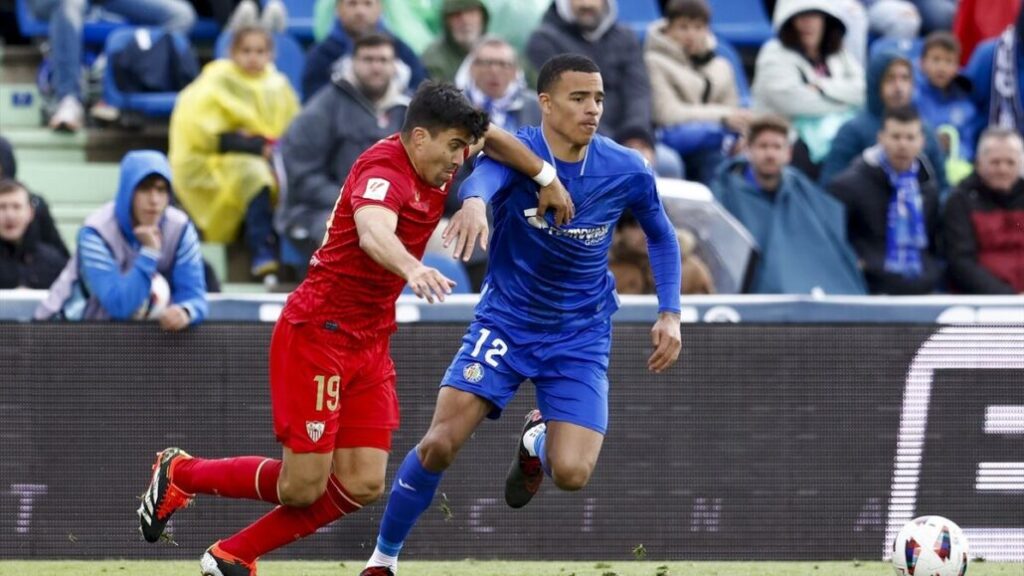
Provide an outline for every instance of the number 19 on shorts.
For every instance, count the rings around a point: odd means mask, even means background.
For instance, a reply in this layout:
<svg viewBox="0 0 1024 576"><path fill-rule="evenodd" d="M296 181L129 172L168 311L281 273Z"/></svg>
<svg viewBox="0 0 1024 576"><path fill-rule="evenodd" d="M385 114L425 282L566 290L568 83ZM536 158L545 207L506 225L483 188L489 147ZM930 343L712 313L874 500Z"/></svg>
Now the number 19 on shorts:
<svg viewBox="0 0 1024 576"><path fill-rule="evenodd" d="M489 344L489 348L484 354L484 362L493 367L498 367L498 359L505 355L508 350L507 344L501 338L493 338ZM480 354L488 343L491 333L490 329L481 328L479 337L471 353L472 358L478 358Z"/></svg>
<svg viewBox="0 0 1024 576"><path fill-rule="evenodd" d="M314 379L317 386L316 411L323 411L326 404L326 410L333 412L338 408L340 396L340 376L334 375L329 377L322 375L317 375ZM326 394L326 402L325 401L325 392Z"/></svg>

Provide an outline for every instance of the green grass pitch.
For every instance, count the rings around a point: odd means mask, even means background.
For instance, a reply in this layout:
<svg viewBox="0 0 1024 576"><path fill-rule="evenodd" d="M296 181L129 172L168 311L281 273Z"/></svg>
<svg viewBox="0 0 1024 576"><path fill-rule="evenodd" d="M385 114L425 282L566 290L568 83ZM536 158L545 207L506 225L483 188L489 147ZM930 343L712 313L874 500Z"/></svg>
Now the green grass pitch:
<svg viewBox="0 0 1024 576"><path fill-rule="evenodd" d="M408 561L401 564L401 576L827 576L890 576L895 574L887 563L875 562L660 562L643 561L621 562L511 562L489 561L435 562ZM0 576L125 576L139 574L158 574L162 576L198 576L198 562L136 562L108 561L0 561ZM265 561L259 565L259 576L357 576L363 565L363 561L333 562ZM1024 571L1024 565L973 562L968 569L969 576L1020 576Z"/></svg>

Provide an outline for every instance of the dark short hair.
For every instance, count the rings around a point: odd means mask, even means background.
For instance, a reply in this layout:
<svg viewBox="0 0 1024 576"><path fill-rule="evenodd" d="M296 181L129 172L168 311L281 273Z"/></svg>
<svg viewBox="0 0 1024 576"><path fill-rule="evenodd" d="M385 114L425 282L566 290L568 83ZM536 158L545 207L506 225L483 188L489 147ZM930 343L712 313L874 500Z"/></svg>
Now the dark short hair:
<svg viewBox="0 0 1024 576"><path fill-rule="evenodd" d="M933 49L941 49L952 53L958 56L961 54L961 46L959 41L950 31L938 30L931 33L925 38L921 54L921 58L926 57L929 51Z"/></svg>
<svg viewBox="0 0 1024 576"><path fill-rule="evenodd" d="M27 187L20 182L11 178L0 178L0 196L15 192L20 190L25 192L27 196L31 196L28 191Z"/></svg>
<svg viewBox="0 0 1024 576"><path fill-rule="evenodd" d="M905 124L915 122L921 122L921 118L919 112L915 106L911 105L906 105L884 110L883 117L883 129L886 122L890 120Z"/></svg>
<svg viewBox="0 0 1024 576"><path fill-rule="evenodd" d="M547 61L539 71L537 83L537 93L548 92L558 81L565 72L600 73L600 69L594 61L583 55L566 53L554 56Z"/></svg>
<svg viewBox="0 0 1024 576"><path fill-rule="evenodd" d="M395 47L395 42L389 35L378 32L371 32L356 39L353 48L353 55L357 54L362 48L373 48L383 46L390 46L394 51Z"/></svg>
<svg viewBox="0 0 1024 576"><path fill-rule="evenodd" d="M664 14L665 18L670 22L683 18L700 21L706 24L710 22L711 18L711 10L706 0L670 0L665 7Z"/></svg>
<svg viewBox="0 0 1024 576"><path fill-rule="evenodd" d="M457 129L466 131L473 140L479 140L487 131L489 124L489 118L486 112L480 111L473 107L460 90L450 83L427 81L422 83L413 97L408 107L402 130L404 136L409 136L416 127L425 128L433 136L444 130Z"/></svg>
<svg viewBox="0 0 1024 576"><path fill-rule="evenodd" d="M752 143L763 133L769 132L776 133L788 138L790 129L790 124L786 119L778 115L772 114L767 114L756 117L749 125L747 132L747 141Z"/></svg>
<svg viewBox="0 0 1024 576"><path fill-rule="evenodd" d="M823 60L834 54L838 53L842 48L845 31L845 27L838 19L817 10L812 10L796 14L785 22L778 33L778 40L786 47L803 55L803 48L795 27L795 17L808 12L816 12L823 15L825 22L825 28L821 43L820 52Z"/></svg>
<svg viewBox="0 0 1024 576"><path fill-rule="evenodd" d="M233 52L240 48L242 42L246 36L257 34L263 36L267 42L268 50L272 52L275 50L275 42L272 33L265 28L254 24L252 25L245 25L240 27L232 32L229 52Z"/></svg>

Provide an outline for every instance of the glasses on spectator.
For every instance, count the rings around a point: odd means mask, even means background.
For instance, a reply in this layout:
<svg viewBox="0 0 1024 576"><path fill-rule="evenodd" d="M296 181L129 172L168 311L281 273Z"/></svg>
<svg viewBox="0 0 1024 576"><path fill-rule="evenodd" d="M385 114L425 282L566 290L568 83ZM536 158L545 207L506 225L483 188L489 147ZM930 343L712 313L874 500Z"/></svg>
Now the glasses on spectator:
<svg viewBox="0 0 1024 576"><path fill-rule="evenodd" d="M488 67L494 67L507 70L515 67L515 63L510 61L497 59L477 59L473 61L473 65L487 68Z"/></svg>

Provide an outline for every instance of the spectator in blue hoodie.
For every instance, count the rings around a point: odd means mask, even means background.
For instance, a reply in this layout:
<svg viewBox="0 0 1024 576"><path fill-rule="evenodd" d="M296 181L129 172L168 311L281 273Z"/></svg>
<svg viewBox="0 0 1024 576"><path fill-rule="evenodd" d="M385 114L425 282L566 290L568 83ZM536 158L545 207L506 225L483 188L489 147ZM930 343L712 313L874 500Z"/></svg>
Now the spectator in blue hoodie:
<svg viewBox="0 0 1024 576"><path fill-rule="evenodd" d="M941 132L945 127L952 127L959 138L959 159L968 162L973 161L976 142L980 127L975 106L971 98L970 81L959 75L960 43L949 31L937 31L929 35L924 43L920 62L922 77L919 82L915 102L924 121ZM949 156L951 152L948 139L940 132L939 138L944 154Z"/></svg>
<svg viewBox="0 0 1024 576"><path fill-rule="evenodd" d="M867 77L867 108L843 125L832 142L831 148L822 165L819 180L826 187L837 175L845 170L867 149L877 144L883 124L882 119L886 110L904 107L912 103L914 91L914 71L912 63L900 54L890 51L883 51L870 58ZM933 129L929 126L924 128L925 136L924 154L929 164L928 168L936 177L939 190L946 190L947 186L942 152Z"/></svg>
<svg viewBox="0 0 1024 576"><path fill-rule="evenodd" d="M352 54L355 40L361 36L374 31L386 32L381 20L382 7L380 0L337 0L336 7L337 20L330 36L311 50L307 57L302 77L302 91L304 103L312 98L318 90L329 84L333 74L344 58ZM408 89L415 89L427 76L426 71L413 49L397 38L393 38L399 63L398 70L400 77L407 79Z"/></svg>
<svg viewBox="0 0 1024 576"><path fill-rule="evenodd" d="M198 235L194 226L184 212L169 205L172 195L170 166L165 155L156 151L135 151L127 154L121 163L120 181L116 198L88 216L78 236L78 249L35 313L36 320L56 318L71 320L126 320L135 318L150 300L154 279L159 273L170 286L170 303L158 320L164 330L178 331L200 322L207 316L206 285Z"/></svg>

